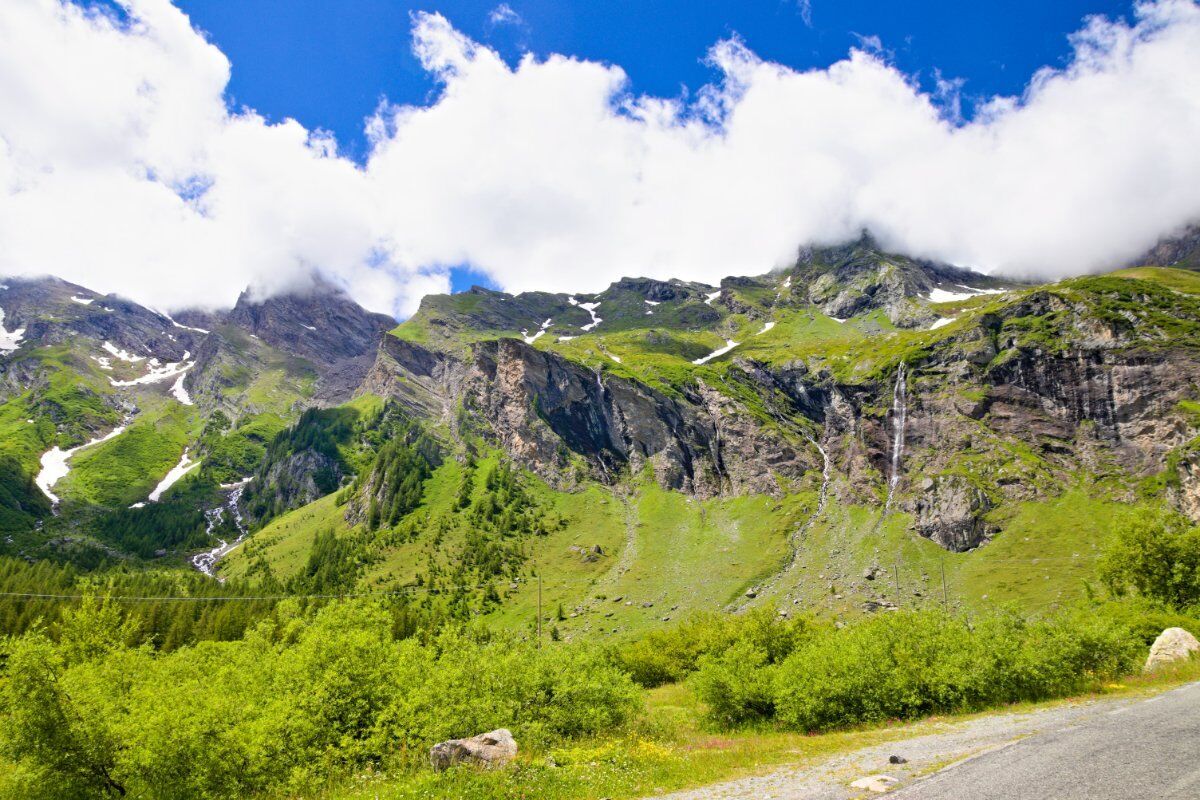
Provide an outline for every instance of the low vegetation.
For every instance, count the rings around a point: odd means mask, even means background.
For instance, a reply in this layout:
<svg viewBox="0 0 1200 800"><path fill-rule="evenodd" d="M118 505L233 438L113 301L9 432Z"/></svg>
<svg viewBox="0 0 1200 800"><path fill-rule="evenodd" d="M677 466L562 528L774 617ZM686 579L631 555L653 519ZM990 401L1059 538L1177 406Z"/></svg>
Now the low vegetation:
<svg viewBox="0 0 1200 800"><path fill-rule="evenodd" d="M679 787L699 777L678 767L695 756L679 737L708 741L722 732L770 743L785 737L1066 696L1096 689L1136 670L1146 652L1146 633L1167 619L1194 621L1168 609L1127 598L1034 619L1011 612L967 616L927 611L886 613L839 626L804 617L790 620L762 612L702 616L618 646L545 641L454 622L414 621L403 599L350 600L304 609L296 599L276 604L234 641L199 641L167 649L146 636L147 615L123 611L124 605L94 598L61 609L55 622L32 622L0 645L0 797L255 797L308 795L318 790L358 797L360 784L394 797L584 797L595 787L581 773L590 770L623 797L649 790L650 774ZM501 727L512 729L524 755L510 768L488 774L461 767L439 775L429 771L426 752L434 742ZM695 724L660 706L664 696L695 710ZM748 764L727 756L717 761L726 772ZM68 586L68 574L38 576Z"/></svg>

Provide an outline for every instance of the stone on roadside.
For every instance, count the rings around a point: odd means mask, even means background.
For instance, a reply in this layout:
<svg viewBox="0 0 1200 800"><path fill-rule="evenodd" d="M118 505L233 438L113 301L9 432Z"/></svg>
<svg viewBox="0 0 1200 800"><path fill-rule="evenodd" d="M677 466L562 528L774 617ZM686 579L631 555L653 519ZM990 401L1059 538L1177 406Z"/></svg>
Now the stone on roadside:
<svg viewBox="0 0 1200 800"><path fill-rule="evenodd" d="M439 743L432 747L430 753L431 764L435 770L441 771L457 764L470 764L485 767L501 766L513 760L517 754L517 745L510 731L506 729L499 729L468 738L451 740Z"/></svg>
<svg viewBox="0 0 1200 800"><path fill-rule="evenodd" d="M1165 630L1157 638L1153 644L1144 667L1144 672L1151 672L1160 667L1171 663L1188 660L1193 653L1200 652L1200 641L1185 629L1174 627Z"/></svg>
<svg viewBox="0 0 1200 800"><path fill-rule="evenodd" d="M896 778L883 774L867 776L859 779L851 783L851 787L859 789L865 789L872 792L882 793L888 791L899 782Z"/></svg>

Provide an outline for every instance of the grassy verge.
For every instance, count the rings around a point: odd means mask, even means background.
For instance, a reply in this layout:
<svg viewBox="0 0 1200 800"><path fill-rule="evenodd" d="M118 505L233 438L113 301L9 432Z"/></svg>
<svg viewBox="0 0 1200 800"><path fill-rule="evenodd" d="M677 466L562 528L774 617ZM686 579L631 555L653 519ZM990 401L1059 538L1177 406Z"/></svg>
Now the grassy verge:
<svg viewBox="0 0 1200 800"><path fill-rule="evenodd" d="M582 742L571 748L525 751L510 768L489 773L459 768L440 775L427 772L401 777L372 774L357 775L348 784L327 788L315 796L332 800L412 800L447 797L481 800L524 798L531 800L588 800L638 798L761 774L783 766L815 765L839 755L869 747L945 731L947 725L960 725L990 715L1050 709L1110 697L1152 695L1200 679L1200 659L1149 676L1136 674L1118 683L1097 684L1090 692L1073 698L1036 703L1023 703L974 714L937 716L910 723L895 723L815 735L779 731L769 727L718 733L703 723L703 707L686 685L670 685L646 691L646 713L627 736Z"/></svg>

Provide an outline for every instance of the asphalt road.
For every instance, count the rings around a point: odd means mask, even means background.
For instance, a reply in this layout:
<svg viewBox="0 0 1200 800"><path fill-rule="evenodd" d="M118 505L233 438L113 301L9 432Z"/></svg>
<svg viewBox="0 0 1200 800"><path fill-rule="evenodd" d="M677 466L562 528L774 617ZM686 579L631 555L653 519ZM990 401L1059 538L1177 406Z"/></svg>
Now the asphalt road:
<svg viewBox="0 0 1200 800"><path fill-rule="evenodd" d="M911 735L899 735L861 749L711 785L657 796L657 800L858 800L871 797L904 798L911 800L1139 800L1143 798L1200 800L1200 682L1147 698L1134 695L1100 697L1025 710L1005 711L963 719L913 723ZM884 774L898 782L891 792L878 795L852 785L857 779ZM892 754L905 756L902 764L888 763Z"/></svg>
<svg viewBox="0 0 1200 800"><path fill-rule="evenodd" d="M1061 728L1044 731L970 759L934 775L889 793L887 797L909 800L1099 800L1195 800L1200 797L1200 684L1191 684L1135 704L1121 706Z"/></svg>

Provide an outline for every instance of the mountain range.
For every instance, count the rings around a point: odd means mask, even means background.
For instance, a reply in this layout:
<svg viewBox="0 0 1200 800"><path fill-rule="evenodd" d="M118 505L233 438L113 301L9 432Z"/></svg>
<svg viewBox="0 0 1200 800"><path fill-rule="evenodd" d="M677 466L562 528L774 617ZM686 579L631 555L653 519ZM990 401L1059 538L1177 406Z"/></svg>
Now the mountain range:
<svg viewBox="0 0 1200 800"><path fill-rule="evenodd" d="M207 570L219 579L297 591L402 591L439 612L527 626L540 599L566 637L640 630L693 610L802 607L839 616L910 604L1053 606L1083 594L1121 506L1165 504L1200 520L1200 279L1195 271L1200 234L1192 231L1151 251L1139 266L1047 285L1018 282L885 252L868 236L841 246L803 250L790 267L761 276L727 278L718 286L627 277L596 294L504 293L483 288L427 298L403 324L360 307L336 287L317 279L305 291L262 298L247 291L229 311L165 313L52 278L0 280L0 553L70 562L86 569Z"/></svg>

